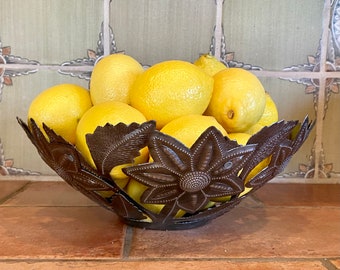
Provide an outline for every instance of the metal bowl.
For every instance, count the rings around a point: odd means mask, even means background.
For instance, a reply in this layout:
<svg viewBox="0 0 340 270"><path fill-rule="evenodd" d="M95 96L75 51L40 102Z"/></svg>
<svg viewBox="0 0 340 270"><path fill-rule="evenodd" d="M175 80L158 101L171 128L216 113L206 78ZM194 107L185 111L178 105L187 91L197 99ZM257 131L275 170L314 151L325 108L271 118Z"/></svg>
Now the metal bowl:
<svg viewBox="0 0 340 270"><path fill-rule="evenodd" d="M97 169L92 168L75 147L67 142L46 125L42 126L47 135L46 137L31 118L27 126L20 118L16 118L44 161L63 179L71 186L102 206L116 213L128 225L149 229L164 230L175 230L188 229L201 226L231 210L243 199L282 172L291 158L298 150L307 138L314 124L306 117L302 123L298 121L279 121L253 135L244 147L224 136L214 127L208 128L197 140L192 147L188 148L175 139L156 130L154 120L140 124L135 123L128 125L121 123L115 126L107 124L103 127L98 127L93 134L88 134L86 140ZM147 146L154 162L140 164L124 168L125 174L147 187L140 199L140 203L131 198L124 189L120 188L110 176L110 171L114 166L130 163L139 155L139 150ZM266 158L268 163L256 175L250 175L254 168ZM160 211L155 212L142 205L151 204L163 205Z"/></svg>

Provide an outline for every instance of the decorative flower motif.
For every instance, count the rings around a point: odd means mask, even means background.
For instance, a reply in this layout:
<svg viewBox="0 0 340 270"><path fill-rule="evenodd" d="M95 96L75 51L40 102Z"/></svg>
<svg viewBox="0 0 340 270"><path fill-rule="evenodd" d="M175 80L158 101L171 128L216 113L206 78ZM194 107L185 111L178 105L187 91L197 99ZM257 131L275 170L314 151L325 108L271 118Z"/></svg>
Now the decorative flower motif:
<svg viewBox="0 0 340 270"><path fill-rule="evenodd" d="M97 47L96 51L91 49L87 49L87 58L81 58L74 60L63 62L60 66L62 67L57 71L61 74L65 75L69 75L73 77L77 77L81 79L90 80L92 72L92 69L88 71L81 68L85 66L93 67L99 59L103 57L104 53L104 37L103 33L104 29L104 25L102 22L101 27L101 31L99 34L99 39L97 42ZM109 52L110 54L119 53L123 53L123 51L117 51L116 43L114 37L113 29L109 26L110 51ZM65 67L80 67L80 69L70 70L65 69Z"/></svg>
<svg viewBox="0 0 340 270"><path fill-rule="evenodd" d="M13 83L11 77L19 76L22 75L26 75L34 73L38 71L35 67L39 65L39 62L32 60L31 60L17 56L11 55L11 47L9 46L2 47L2 44L0 39L0 65L8 65L12 64L21 65L25 65L26 67L20 68L11 69L1 68L0 66L0 100L1 102L2 94L2 89L4 85L9 86L13 85ZM26 68L28 67L26 65L32 65L32 68Z"/></svg>
<svg viewBox="0 0 340 270"><path fill-rule="evenodd" d="M15 168L14 165L14 160L12 159L6 159L4 153L3 146L0 137L0 176L3 175L3 176L8 175L39 175L39 173L38 172L34 172L27 170L26 170L19 168Z"/></svg>
<svg viewBox="0 0 340 270"><path fill-rule="evenodd" d="M155 132L150 136L149 149L150 153L154 160L154 163L148 163L126 168L124 170L126 174L149 187L142 195L141 200L143 203L166 204L172 202L185 211L189 213L194 213L202 209L211 198L240 194L244 189L244 183L237 175L240 170L246 162L247 158L255 149L255 145L249 145L241 147L235 141L231 141L223 136L216 128L210 127L202 134L190 149L185 146L181 143L173 138L160 132Z"/></svg>

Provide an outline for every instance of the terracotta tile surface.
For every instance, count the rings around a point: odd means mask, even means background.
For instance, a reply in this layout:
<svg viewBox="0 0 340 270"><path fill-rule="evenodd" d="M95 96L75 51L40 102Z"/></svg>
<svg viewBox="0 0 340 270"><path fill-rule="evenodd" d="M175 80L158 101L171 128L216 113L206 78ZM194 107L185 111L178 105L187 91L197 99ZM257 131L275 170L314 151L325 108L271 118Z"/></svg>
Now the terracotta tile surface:
<svg viewBox="0 0 340 270"><path fill-rule="evenodd" d="M0 270L27 269L134 269L147 270L160 269L251 269L281 269L285 270L316 269L334 270L340 268L340 185L268 184L246 199L232 211L200 228L183 231L150 231L128 227L121 223L116 215L98 206L63 182L0 181Z"/></svg>
<svg viewBox="0 0 340 270"><path fill-rule="evenodd" d="M70 186L64 182L60 181L52 182L45 182L39 181L30 183L22 192L17 194L8 200L2 205L7 206L93 206L97 205L89 199L84 195L76 191Z"/></svg>
<svg viewBox="0 0 340 270"><path fill-rule="evenodd" d="M323 184L268 184L265 185L254 193L254 197L263 202L267 205L298 206L340 206L340 184L331 184L327 185Z"/></svg>
<svg viewBox="0 0 340 270"><path fill-rule="evenodd" d="M7 198L7 197L16 192L25 186L28 182L29 181L1 181L0 179L0 203L4 200L8 199Z"/></svg>
<svg viewBox="0 0 340 270"><path fill-rule="evenodd" d="M333 259L329 261L338 269L340 269L340 258L338 259Z"/></svg>
<svg viewBox="0 0 340 270"><path fill-rule="evenodd" d="M136 229L133 240L130 256L137 258L143 257L172 258L213 258L226 257L249 258L296 257L329 257L340 256L340 209L288 208L256 208L236 207L232 211L213 221L206 226L192 230L175 232L171 231L158 232Z"/></svg>
<svg viewBox="0 0 340 270"><path fill-rule="evenodd" d="M192 261L136 261L114 262L64 262L66 261L58 262L35 262L31 263L23 262L0 263L0 270L24 270L28 269L43 270L47 269L51 270L60 269L94 269L98 270L115 269L126 270L130 269L147 270L165 270L169 269L198 270L196 269L205 270L212 270L210 269L219 270L264 270L300 270L304 269L313 270L324 270L328 268L325 268L320 261L295 261L273 262L240 261L235 262L229 261Z"/></svg>
<svg viewBox="0 0 340 270"><path fill-rule="evenodd" d="M9 258L13 259L24 258L100 258L104 257L119 258L122 250L125 228L119 221L115 215L107 210L97 207L0 207L0 259Z"/></svg>

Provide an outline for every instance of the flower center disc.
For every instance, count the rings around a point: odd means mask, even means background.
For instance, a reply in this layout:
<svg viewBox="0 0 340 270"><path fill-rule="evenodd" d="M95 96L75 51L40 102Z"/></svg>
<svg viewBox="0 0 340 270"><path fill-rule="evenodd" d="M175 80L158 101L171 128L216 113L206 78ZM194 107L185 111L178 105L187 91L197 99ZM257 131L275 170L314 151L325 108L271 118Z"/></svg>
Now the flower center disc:
<svg viewBox="0 0 340 270"><path fill-rule="evenodd" d="M184 175L180 180L179 185L181 189L187 192L196 192L203 189L209 185L211 180L211 177L207 174L208 173L195 171L196 172L189 172Z"/></svg>

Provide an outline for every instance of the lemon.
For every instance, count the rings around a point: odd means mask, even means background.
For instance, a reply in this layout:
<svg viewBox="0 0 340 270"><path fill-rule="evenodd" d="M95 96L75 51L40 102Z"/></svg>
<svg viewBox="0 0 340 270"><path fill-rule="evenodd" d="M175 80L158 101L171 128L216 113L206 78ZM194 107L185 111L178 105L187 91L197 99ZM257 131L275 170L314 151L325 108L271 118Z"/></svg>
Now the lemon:
<svg viewBox="0 0 340 270"><path fill-rule="evenodd" d="M93 105L108 101L119 101L129 104L129 91L136 78L139 74L143 73L144 69L140 63L130 56L123 54L112 54L102 58L94 67L92 73L90 83L90 92Z"/></svg>
<svg viewBox="0 0 340 270"><path fill-rule="evenodd" d="M213 76L220 71L225 69L227 68L224 64L217 60L213 55L209 54L203 54L205 55L201 55L193 64L199 67L207 73L208 75Z"/></svg>
<svg viewBox="0 0 340 270"><path fill-rule="evenodd" d="M217 73L214 77L214 88L211 100L205 114L214 116L221 125L225 128L228 133L239 132L243 132L249 129L253 125L259 121L264 111L266 102L265 91L259 79L249 71L239 68L228 68Z"/></svg>
<svg viewBox="0 0 340 270"><path fill-rule="evenodd" d="M246 145L251 136L250 134L244 133L228 133L227 137L232 140L236 141L239 145ZM253 177L266 167L269 164L270 160L270 156L262 161L250 172L245 180L245 184L246 183ZM223 202L231 200L231 196L223 196L225 197L212 198L211 201L216 202ZM252 188L245 187L243 191L243 192L240 193L238 197L240 197L246 194L252 190Z"/></svg>
<svg viewBox="0 0 340 270"><path fill-rule="evenodd" d="M246 145L251 136L250 134L244 133L230 133L227 135L229 139L234 140L239 144L242 145ZM245 182L247 182L261 171L266 167L267 167L270 161L270 157L268 157L263 160L250 172L245 180Z"/></svg>
<svg viewBox="0 0 340 270"><path fill-rule="evenodd" d="M221 125L217 122L215 118L211 116L195 115L186 115L171 121L163 127L160 131L176 139L181 142L186 146L190 148L198 138L205 130L211 126L215 127L226 137L227 133Z"/></svg>
<svg viewBox="0 0 340 270"><path fill-rule="evenodd" d="M209 103L213 89L213 78L198 67L191 63L179 60L170 60L155 64L137 78L130 91L130 97L131 105L143 113L148 120L156 120L156 127L159 129L172 120L181 116L191 114L202 114L206 109Z"/></svg>
<svg viewBox="0 0 340 270"><path fill-rule="evenodd" d="M278 121L278 112L277 107L274 101L268 92L266 92L266 103L264 111L261 118L260 119L257 123L260 125L265 126L269 126L273 124Z"/></svg>
<svg viewBox="0 0 340 270"><path fill-rule="evenodd" d="M246 145L251 136L250 134L244 133L229 133L227 136L229 139L234 140L240 145Z"/></svg>
<svg viewBox="0 0 340 270"><path fill-rule="evenodd" d="M275 103L267 91L266 93L266 103L263 115L262 116L259 121L248 129L248 130L244 132L252 135L260 131L263 127L272 125L273 124L278 121L278 111Z"/></svg>
<svg viewBox="0 0 340 270"><path fill-rule="evenodd" d="M244 132L249 134L252 135L253 135L261 130L264 126L258 123L256 123L256 124L252 126L247 130Z"/></svg>
<svg viewBox="0 0 340 270"><path fill-rule="evenodd" d="M42 128L42 123L44 123L56 133L72 144L75 144L76 138L76 129L78 122L82 116L92 105L89 92L88 90L80 86L72 84L60 84L51 87L43 91L37 96L34 98L29 107L28 114L28 119L34 119L38 126L43 132L46 135Z"/></svg>
<svg viewBox="0 0 340 270"><path fill-rule="evenodd" d="M127 104L115 101L109 101L95 105L87 111L79 121L76 131L76 147L89 164L94 168L96 168L89 149L86 142L86 134L92 134L98 126L103 126L107 123L114 125L121 123L130 124L135 122L140 124L146 121L145 117L139 111ZM132 164L124 164L116 167L112 168L110 174L113 179L120 180L122 186L128 182L128 178L122 171L123 168ZM147 161L148 157L148 151L146 147L140 150L141 155L135 158L133 163L136 164Z"/></svg>
<svg viewBox="0 0 340 270"><path fill-rule="evenodd" d="M163 127L160 131L178 140L188 147L190 147L205 130L211 126L215 126L225 137L226 132L223 128L214 118L210 116L196 115L186 115L173 120ZM160 212L164 206L163 204L145 204L141 203L140 198L147 187L141 183L131 178L126 188L128 195L147 209L156 213ZM180 217L184 215L186 211L180 210L176 213L176 217ZM213 206L214 202L210 202L204 207L207 208ZM154 162L151 156L150 158L150 162Z"/></svg>
<svg viewBox="0 0 340 270"><path fill-rule="evenodd" d="M126 187L126 191L129 196L135 201L140 204L145 208L153 212L158 214L162 209L165 206L161 204L145 204L141 203L140 198L143 193L148 187L131 178L127 186Z"/></svg>
<svg viewBox="0 0 340 270"><path fill-rule="evenodd" d="M130 179L130 180L125 189L126 189L127 194L135 201L141 205L146 209L158 214L160 213L164 206L164 204L151 204L143 203L139 200L144 192L148 187L141 183L133 179ZM185 213L186 212L180 209L176 214L175 217L177 218L182 217Z"/></svg>

